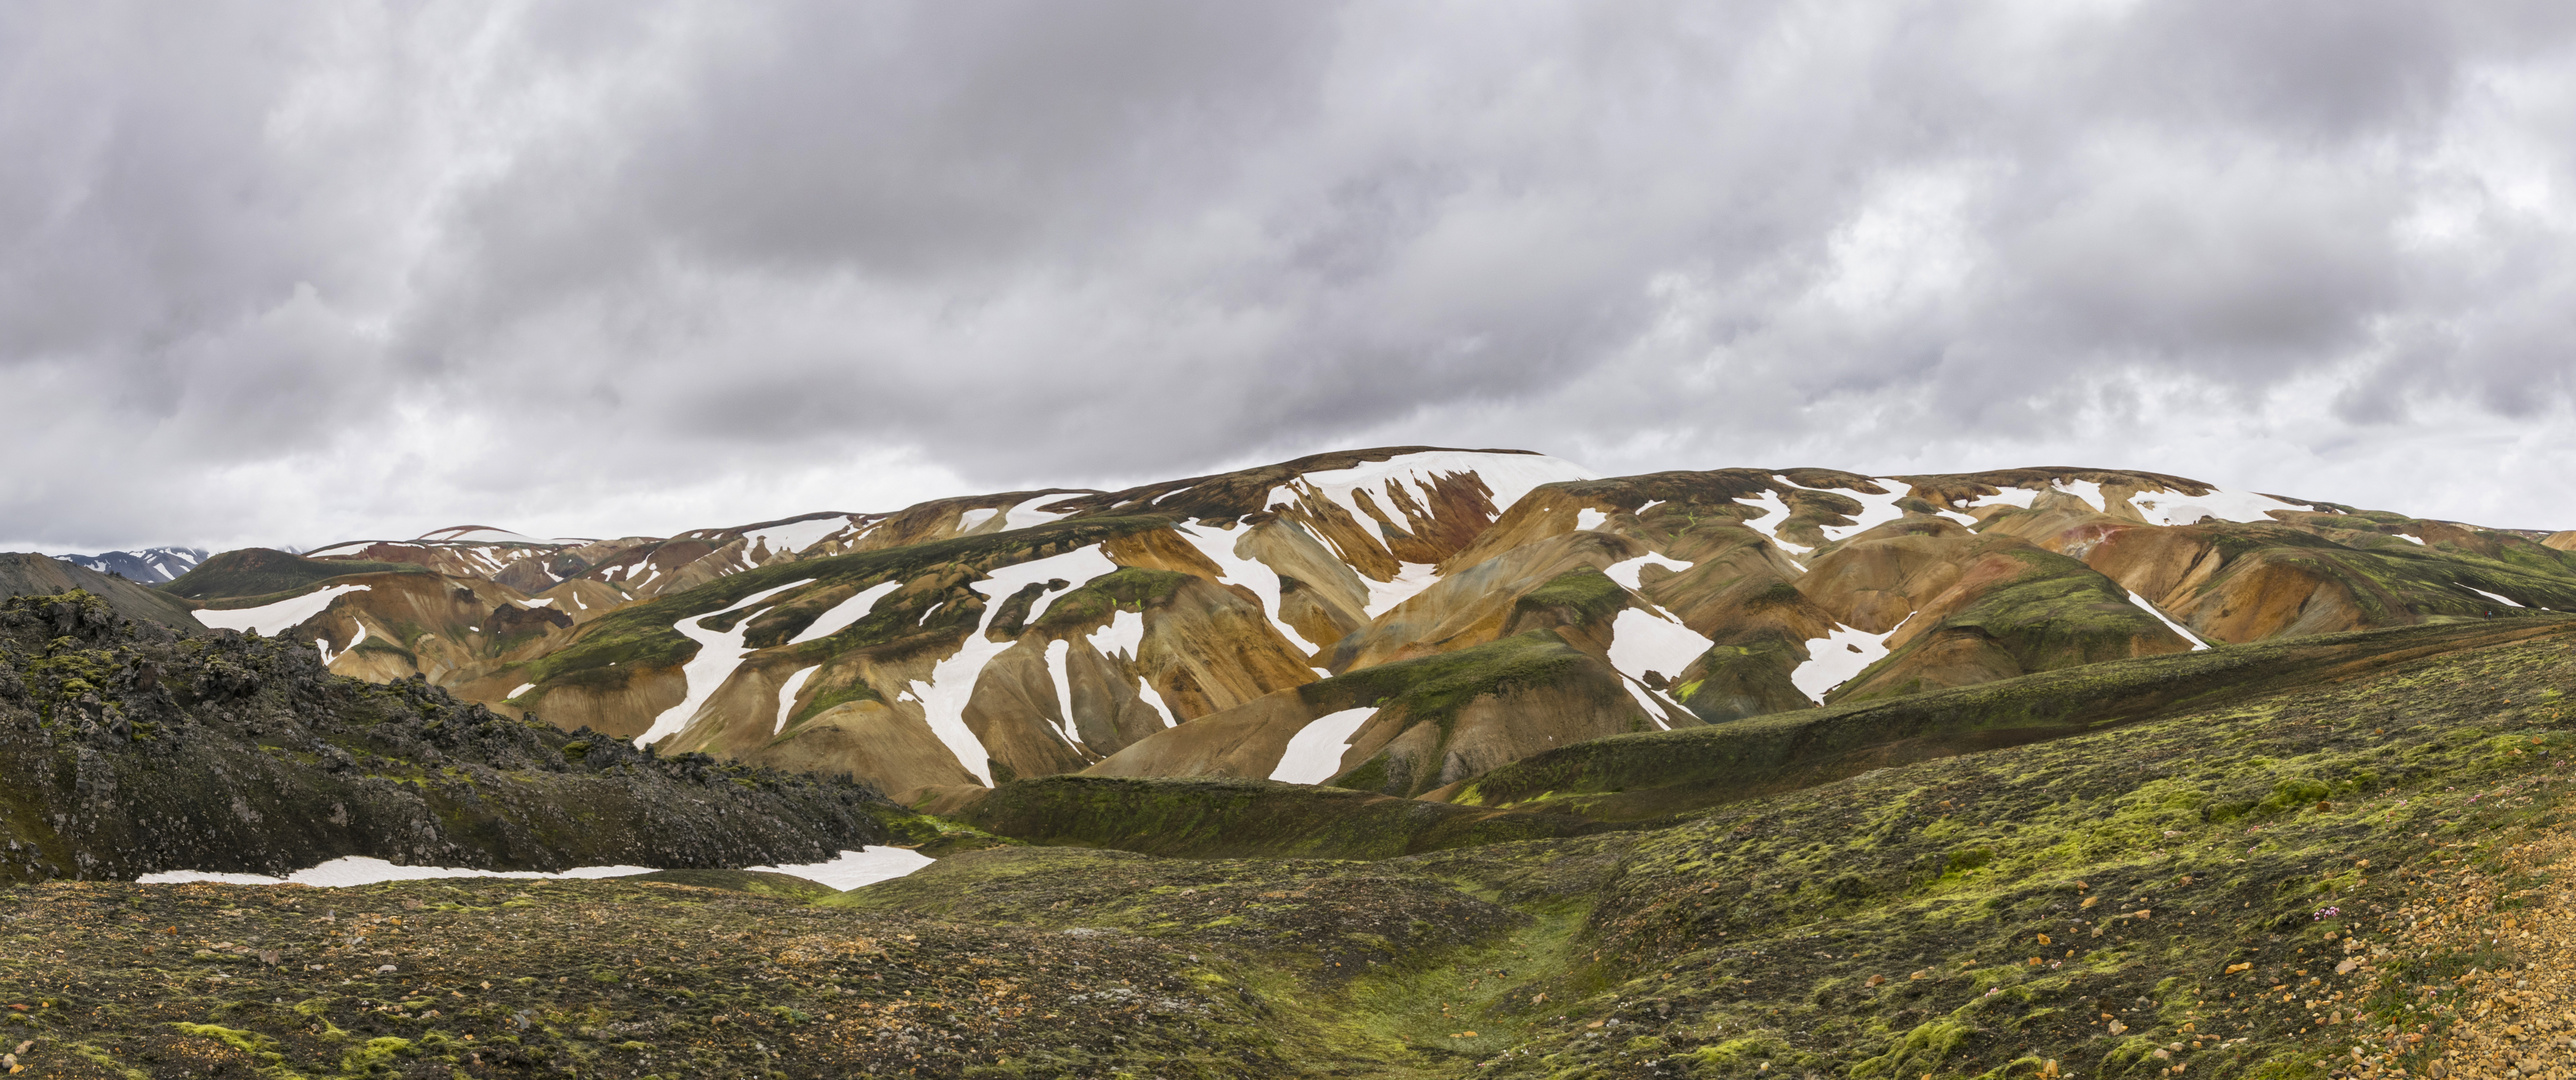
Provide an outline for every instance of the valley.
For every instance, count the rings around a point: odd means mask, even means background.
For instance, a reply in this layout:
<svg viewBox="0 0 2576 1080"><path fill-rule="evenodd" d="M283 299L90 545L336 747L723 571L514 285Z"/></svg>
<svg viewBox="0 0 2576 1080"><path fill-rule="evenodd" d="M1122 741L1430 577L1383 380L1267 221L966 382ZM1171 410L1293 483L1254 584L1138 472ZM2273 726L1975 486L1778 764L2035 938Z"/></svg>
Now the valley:
<svg viewBox="0 0 2576 1080"><path fill-rule="evenodd" d="M1905 477L1746 468L1607 478L1528 452L1389 447L1103 493L1054 488L619 540L543 539L472 525L409 540L217 553L158 588L35 566L0 604L1 1048L42 1076L686 1076L2007 1077L2559 1075L2571 1062L2556 990L2515 983L2554 960L2522 911L2554 910L2576 728L2576 535L2477 527L2135 472L2064 468ZM336 886L133 883L172 870L277 875L345 857L471 869L664 868L592 880L444 879ZM763 870L891 844L931 857L918 871L846 891Z"/></svg>

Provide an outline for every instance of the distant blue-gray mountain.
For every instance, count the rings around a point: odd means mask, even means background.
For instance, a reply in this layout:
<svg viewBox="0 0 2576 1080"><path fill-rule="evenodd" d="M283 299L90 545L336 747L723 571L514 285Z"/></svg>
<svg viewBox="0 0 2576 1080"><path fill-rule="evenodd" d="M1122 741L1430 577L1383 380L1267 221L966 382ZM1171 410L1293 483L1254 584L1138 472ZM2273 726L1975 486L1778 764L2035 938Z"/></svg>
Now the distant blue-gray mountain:
<svg viewBox="0 0 2576 1080"><path fill-rule="evenodd" d="M209 556L210 552L200 549L173 547L157 547L136 551L113 551L92 555L60 555L55 558L98 572L115 574L148 585L156 585L170 581L186 573Z"/></svg>

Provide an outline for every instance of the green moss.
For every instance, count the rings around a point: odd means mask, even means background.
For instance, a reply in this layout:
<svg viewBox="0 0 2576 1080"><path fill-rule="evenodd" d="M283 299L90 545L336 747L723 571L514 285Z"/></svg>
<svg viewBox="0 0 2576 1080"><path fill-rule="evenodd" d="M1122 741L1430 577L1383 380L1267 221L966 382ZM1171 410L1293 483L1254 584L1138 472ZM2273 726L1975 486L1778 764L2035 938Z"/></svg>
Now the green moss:
<svg viewBox="0 0 2576 1080"><path fill-rule="evenodd" d="M1630 604L1628 591L1597 570L1587 566L1563 574L1522 596L1515 604L1515 617L1541 612L1555 613L1567 626L1590 626L1613 618Z"/></svg>
<svg viewBox="0 0 2576 1080"><path fill-rule="evenodd" d="M1383 858L1407 853L1595 831L1599 826L1560 815L1498 811L1415 801L1358 791L1256 780L1055 776L1004 782L959 816L988 833L1039 844L1110 848L1155 854L1207 857Z"/></svg>
<svg viewBox="0 0 2576 1080"><path fill-rule="evenodd" d="M1138 567L1123 567L1094 579L1054 599L1036 621L1035 629L1050 635L1067 635L1088 627L1107 623L1118 610L1141 612L1144 607L1166 599L1192 579L1189 574Z"/></svg>
<svg viewBox="0 0 2576 1080"><path fill-rule="evenodd" d="M1534 630L1469 648L1415 659L1378 665L1299 687L1300 697L1321 712L1363 707L1402 707L1414 721L1446 724L1470 701L1514 687L1550 685L1593 662L1551 630Z"/></svg>
<svg viewBox="0 0 2576 1080"><path fill-rule="evenodd" d="M1614 736L1547 751L1500 767L1477 779L1481 799L1494 806L1542 806L1609 820L1639 819L1819 784L1891 764L2060 737L2193 709L2207 709L2304 684L2366 658L2378 662L2539 635L2576 633L2576 620L2545 624L2466 624L2361 632L2102 663L1880 702L1840 704L1817 710L1754 717L1710 727ZM2271 794L2271 776L2262 791L2243 797L2247 808ZM2215 799L2211 817L2225 816L2228 799Z"/></svg>
<svg viewBox="0 0 2576 1080"><path fill-rule="evenodd" d="M412 564L356 560L319 560L268 549L253 548L219 553L176 579L158 587L163 591L200 602L228 601L218 606L247 607L307 591L329 580L352 575L390 573L431 573L426 567Z"/></svg>
<svg viewBox="0 0 2576 1080"><path fill-rule="evenodd" d="M1946 1060L1974 1033L1970 1025L1953 1020L1944 1019L1920 1024L1897 1039L1882 1053L1853 1065L1847 1074L1855 1080L1873 1080L1878 1077L1907 1078L1922 1074L1937 1074Z"/></svg>

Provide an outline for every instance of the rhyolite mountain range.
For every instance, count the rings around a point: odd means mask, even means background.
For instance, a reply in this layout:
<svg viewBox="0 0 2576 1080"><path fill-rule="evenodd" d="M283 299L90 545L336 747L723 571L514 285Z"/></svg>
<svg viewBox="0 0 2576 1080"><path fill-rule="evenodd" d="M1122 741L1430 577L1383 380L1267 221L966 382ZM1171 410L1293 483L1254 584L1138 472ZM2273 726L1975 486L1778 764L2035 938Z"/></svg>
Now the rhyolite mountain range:
<svg viewBox="0 0 2576 1080"><path fill-rule="evenodd" d="M2459 1024L2555 1032L2550 989L2515 986L2535 908L2560 903L2517 855L2565 842L2576 737L2576 534L2481 527L2139 471L2052 467L1877 478L1820 469L1735 469L1603 478L1535 453L1405 448L1355 451L1120 491L1024 491L641 538L545 540L478 526L306 551L225 551L159 588L36 555L0 559L0 883L0 1045L40 1075L1648 1078L1850 1080L2433 1076ZM278 872L345 855L515 871L617 862L672 870L604 881L418 881L342 889L116 882L163 869ZM745 869L893 842L937 857L912 875L843 892Z"/></svg>
<svg viewBox="0 0 2576 1080"><path fill-rule="evenodd" d="M855 778L906 804L956 809L1001 782L1061 774L1270 778L1442 801L1474 798L1475 779L1506 763L1588 739L1919 694L2100 662L2332 633L2576 610L2576 534L2488 528L2138 471L2063 466L1891 477L1806 468L1678 471L1606 478L1540 453L1411 448L1350 451L1116 491L1056 489L951 497L887 512L826 512L658 537L550 541L472 525L405 540L349 541L301 553L249 548L213 555L157 591L199 607L196 620L307 642L330 671L384 684L416 677L499 712L752 765Z"/></svg>

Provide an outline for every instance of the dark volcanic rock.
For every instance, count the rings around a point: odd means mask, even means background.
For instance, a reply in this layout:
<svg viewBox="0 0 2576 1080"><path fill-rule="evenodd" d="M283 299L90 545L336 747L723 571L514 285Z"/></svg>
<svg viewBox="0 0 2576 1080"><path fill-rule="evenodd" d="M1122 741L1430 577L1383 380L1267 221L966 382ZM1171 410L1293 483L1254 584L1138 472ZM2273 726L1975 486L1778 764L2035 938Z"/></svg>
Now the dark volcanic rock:
<svg viewBox="0 0 2576 1080"><path fill-rule="evenodd" d="M886 838L880 815L896 812L870 789L847 781L785 776L690 755L662 757L605 737L502 716L415 680L378 686L328 674L307 645L222 631L187 638L118 616L93 594L75 593L0 601L0 880L124 878L169 869L282 873L340 856L367 855L399 863L537 870L617 863L698 869L808 861Z"/></svg>

